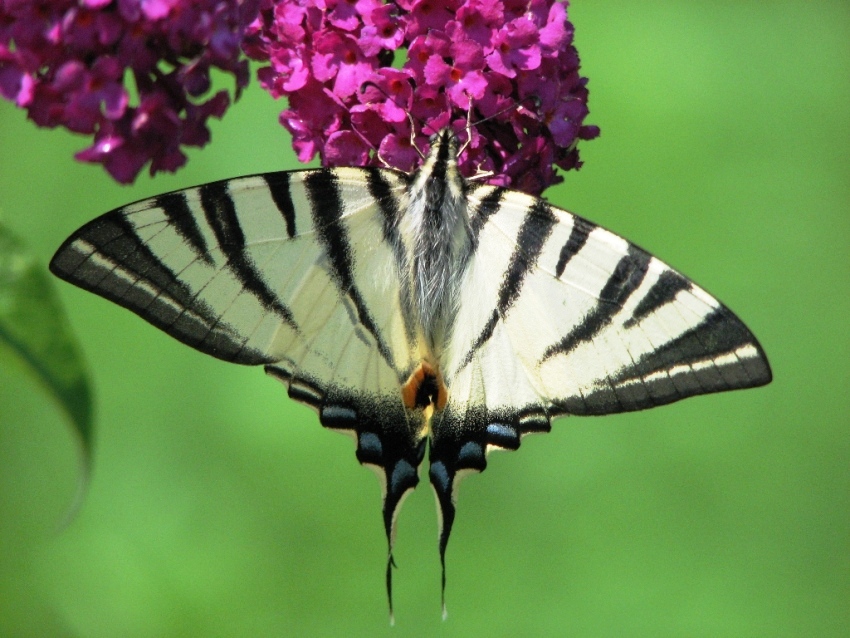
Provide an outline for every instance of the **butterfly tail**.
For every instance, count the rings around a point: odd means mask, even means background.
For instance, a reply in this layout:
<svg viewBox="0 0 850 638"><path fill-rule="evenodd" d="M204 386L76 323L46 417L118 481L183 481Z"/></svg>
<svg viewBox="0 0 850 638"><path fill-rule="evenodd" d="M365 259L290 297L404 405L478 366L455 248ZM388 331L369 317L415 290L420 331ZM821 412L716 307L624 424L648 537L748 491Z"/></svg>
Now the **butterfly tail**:
<svg viewBox="0 0 850 638"><path fill-rule="evenodd" d="M383 488L383 501L382 514L388 546L388 553L386 571L386 586L390 620L390 625L394 624L392 588L392 571L396 566L393 553L396 531L396 522L398 513L405 498L419 484L418 469L424 456L425 438L414 444L409 437L394 437L388 434L379 438L371 428L361 426L358 436L357 458L362 464L370 466L378 476Z"/></svg>
<svg viewBox="0 0 850 638"><path fill-rule="evenodd" d="M535 408L509 414L490 411L483 407L458 410L449 407L437 418L439 426L433 428L430 452L430 480L436 496L440 524L439 529L439 549L442 572L441 582L444 618L446 614L445 603L446 571L445 555L455 517L457 489L460 480L470 473L483 471L487 465L486 454L491 449L518 450L523 435L538 432L549 432L551 419L544 409Z"/></svg>
<svg viewBox="0 0 850 638"><path fill-rule="evenodd" d="M386 585L390 624L394 626L394 616L392 586L392 571L396 566L393 554L395 539L397 515L405 498L418 484L419 480L416 471L418 464L413 466L404 459L400 459L388 469L383 467L375 467L376 472L383 473L382 479L382 483L386 485L382 512L388 547L388 551L386 571Z"/></svg>
<svg viewBox="0 0 850 638"><path fill-rule="evenodd" d="M483 437L477 436L471 439L457 435L466 429L462 427L467 415L453 415L451 410L447 410L440 418L440 427L435 429L440 434L431 437L429 478L435 493L438 511L439 525L438 543L441 566L441 600L443 617L446 617L445 593L446 585L446 565L445 556L455 517L457 486L464 475L473 472L482 472L486 467L485 447L486 443Z"/></svg>

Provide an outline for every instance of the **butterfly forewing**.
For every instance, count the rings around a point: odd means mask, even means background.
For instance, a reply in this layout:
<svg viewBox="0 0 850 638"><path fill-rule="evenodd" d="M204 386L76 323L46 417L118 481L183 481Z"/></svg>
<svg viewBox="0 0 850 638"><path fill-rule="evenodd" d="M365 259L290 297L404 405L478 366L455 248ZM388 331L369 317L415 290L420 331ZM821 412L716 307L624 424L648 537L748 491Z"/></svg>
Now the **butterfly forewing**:
<svg viewBox="0 0 850 638"><path fill-rule="evenodd" d="M462 366L474 351L478 357L500 360L508 342L516 358L511 367L524 370L529 388L534 388L554 411L576 414L602 414L647 408L696 394L762 385L770 381L770 371L758 342L739 319L709 294L647 252L612 233L560 209L549 207L549 212L556 220L538 248L528 251L528 242L518 241L522 249L510 262L526 261L511 304L500 304L492 271L497 267L508 276L502 262L506 237L513 239L528 220L539 217L539 199L512 192L503 197L498 213L488 217L466 275L465 288L490 291L489 307L498 308L496 326L480 312L458 316L456 325L467 325L454 333L457 341L449 350ZM486 403L491 408L499 407L498 393ZM478 191L472 191L472 202L479 200Z"/></svg>

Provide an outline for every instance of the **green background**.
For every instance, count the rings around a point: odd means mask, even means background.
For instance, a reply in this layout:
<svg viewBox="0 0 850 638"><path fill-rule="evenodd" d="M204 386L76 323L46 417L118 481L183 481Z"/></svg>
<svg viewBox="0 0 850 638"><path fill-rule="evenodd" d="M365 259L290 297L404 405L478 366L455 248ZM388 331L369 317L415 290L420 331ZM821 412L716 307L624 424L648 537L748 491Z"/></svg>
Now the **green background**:
<svg viewBox="0 0 850 638"><path fill-rule="evenodd" d="M355 462L351 440L322 429L311 411L288 400L280 385L256 370L227 365L195 352L104 300L57 282L93 373L97 424L90 489L75 519L59 531L74 494L77 466L74 438L62 414L22 366L0 369L0 634L7 636L280 636L297 635L846 636L850 630L850 330L850 4L835 2L576 2L571 8L584 74L591 78L591 122L602 126L602 137L581 147L586 166L548 194L551 200L625 235L700 282L745 319L770 356L776 380L767 388L698 398L643 413L556 421L551 434L528 438L516 454L493 455L487 472L463 482L448 562L448 621L440 621L434 499L425 485L408 500L398 521L395 629L388 629L383 580L385 549L375 477ZM282 108L255 86L214 130L214 142L177 175L142 179L132 188L118 187L100 168L76 164L70 155L86 141L62 132L37 130L9 103L0 103L0 209L6 222L45 262L68 233L99 213L144 196L219 178L297 166L275 113Z"/></svg>

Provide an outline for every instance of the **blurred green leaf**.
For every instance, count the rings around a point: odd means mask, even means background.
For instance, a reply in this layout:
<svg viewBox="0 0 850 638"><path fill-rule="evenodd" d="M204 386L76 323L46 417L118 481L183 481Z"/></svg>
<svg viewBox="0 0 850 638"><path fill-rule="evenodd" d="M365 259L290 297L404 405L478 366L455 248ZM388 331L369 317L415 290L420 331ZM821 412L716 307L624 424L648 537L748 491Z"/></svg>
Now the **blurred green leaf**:
<svg viewBox="0 0 850 638"><path fill-rule="evenodd" d="M87 467L91 449L92 419L91 393L86 366L61 304L47 275L47 269L36 261L27 251L22 242L0 223L0 344L7 347L0 347L0 366L15 355L39 378L56 398L71 420L80 440L84 462Z"/></svg>

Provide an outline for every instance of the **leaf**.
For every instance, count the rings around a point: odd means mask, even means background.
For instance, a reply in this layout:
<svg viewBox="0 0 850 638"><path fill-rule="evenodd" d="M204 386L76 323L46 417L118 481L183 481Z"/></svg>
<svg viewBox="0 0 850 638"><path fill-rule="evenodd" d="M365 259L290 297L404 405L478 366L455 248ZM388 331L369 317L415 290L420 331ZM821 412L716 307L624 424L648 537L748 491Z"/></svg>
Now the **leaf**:
<svg viewBox="0 0 850 638"><path fill-rule="evenodd" d="M70 418L80 442L83 457L84 471L88 470L92 439L92 401L87 369L78 344L45 267L26 251L22 242L13 236L7 228L0 224L0 365L11 356L17 356L36 376L56 399Z"/></svg>

